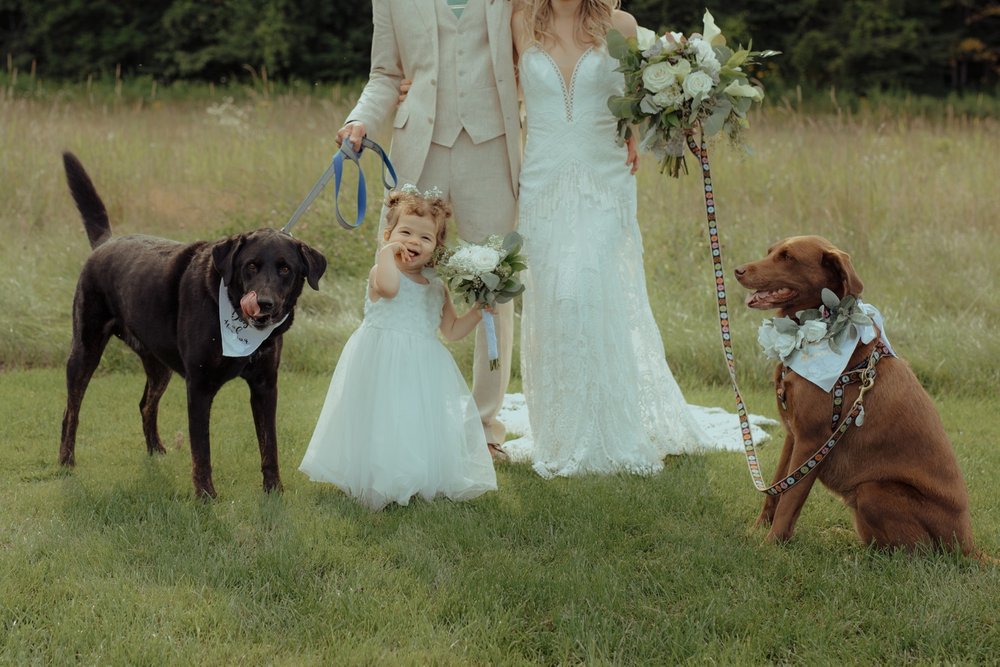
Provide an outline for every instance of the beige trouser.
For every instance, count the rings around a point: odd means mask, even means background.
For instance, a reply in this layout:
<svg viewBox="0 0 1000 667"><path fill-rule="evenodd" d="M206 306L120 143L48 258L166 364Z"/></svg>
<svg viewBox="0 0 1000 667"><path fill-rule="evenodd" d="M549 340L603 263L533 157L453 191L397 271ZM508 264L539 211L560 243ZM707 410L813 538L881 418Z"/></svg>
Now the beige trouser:
<svg viewBox="0 0 1000 667"><path fill-rule="evenodd" d="M453 147L432 144L422 171L415 183L412 175L397 173L399 186L412 182L422 191L437 186L451 202L458 235L463 241L478 242L493 234L504 234L514 229L517 215L505 138L501 136L476 145L463 129ZM510 378L513 337L513 302L498 305L495 315L500 366L497 370L490 371L484 326L478 326L476 333L472 393L482 420L487 442L503 443L506 429L497 419ZM383 206L379 237L384 226L385 210Z"/></svg>

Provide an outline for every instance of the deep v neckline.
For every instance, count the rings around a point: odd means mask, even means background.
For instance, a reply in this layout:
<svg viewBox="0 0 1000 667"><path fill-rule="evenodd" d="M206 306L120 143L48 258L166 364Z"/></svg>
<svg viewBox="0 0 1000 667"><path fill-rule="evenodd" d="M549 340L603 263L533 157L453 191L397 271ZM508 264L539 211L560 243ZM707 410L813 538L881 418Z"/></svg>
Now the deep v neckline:
<svg viewBox="0 0 1000 667"><path fill-rule="evenodd" d="M536 44L533 47L543 55L553 67L559 79L562 88L567 120L572 120L573 98L577 73L581 64L588 55L594 50L593 46L587 47L580 55L577 59L572 70L569 82L567 82L562 69L557 62L547 50Z"/></svg>

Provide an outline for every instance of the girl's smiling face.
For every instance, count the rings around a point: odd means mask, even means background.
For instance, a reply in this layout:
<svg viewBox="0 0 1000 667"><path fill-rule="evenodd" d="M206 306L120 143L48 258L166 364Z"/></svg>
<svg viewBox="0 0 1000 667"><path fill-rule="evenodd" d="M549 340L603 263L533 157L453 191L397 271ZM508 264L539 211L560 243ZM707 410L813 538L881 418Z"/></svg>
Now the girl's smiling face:
<svg viewBox="0 0 1000 667"><path fill-rule="evenodd" d="M384 236L387 243L398 242L402 246L403 251L395 255L397 264L401 270L409 272L418 272L430 263L437 245L438 232L437 223L432 216L424 216L408 213L402 213L395 226Z"/></svg>

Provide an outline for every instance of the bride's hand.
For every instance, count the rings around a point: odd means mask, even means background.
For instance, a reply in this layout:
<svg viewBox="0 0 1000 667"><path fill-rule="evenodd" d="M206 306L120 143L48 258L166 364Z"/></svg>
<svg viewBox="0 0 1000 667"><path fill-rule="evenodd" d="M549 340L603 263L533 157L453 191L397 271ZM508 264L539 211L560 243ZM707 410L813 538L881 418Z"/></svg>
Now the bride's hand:
<svg viewBox="0 0 1000 667"><path fill-rule="evenodd" d="M400 85L400 93L398 99L398 103L401 104L404 102L412 85L412 80L406 79L402 79Z"/></svg>
<svg viewBox="0 0 1000 667"><path fill-rule="evenodd" d="M634 135L626 139L625 142L627 149L627 158L625 164L630 167L630 174L635 174L639 167L639 158L636 146L636 140Z"/></svg>

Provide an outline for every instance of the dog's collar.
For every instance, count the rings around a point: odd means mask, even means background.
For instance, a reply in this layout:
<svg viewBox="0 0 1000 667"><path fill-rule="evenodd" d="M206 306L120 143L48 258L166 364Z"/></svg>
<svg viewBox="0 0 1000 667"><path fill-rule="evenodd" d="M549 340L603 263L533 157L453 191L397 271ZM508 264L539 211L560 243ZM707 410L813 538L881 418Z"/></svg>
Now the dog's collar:
<svg viewBox="0 0 1000 667"><path fill-rule="evenodd" d="M889 352L894 354L885 333L884 320L878 309L855 299L850 305L849 312L840 311L847 316L847 324L836 332L836 339L826 335L831 320L835 321L838 315L837 309L832 309L828 316L818 319L807 320L803 325L792 324L792 328L782 331L781 327L792 321L788 318L776 318L764 321L760 327L758 340L769 357L779 359L785 366L828 392L832 390L837 380L844 372L858 343L866 344L878 337Z"/></svg>
<svg viewBox="0 0 1000 667"><path fill-rule="evenodd" d="M224 280L220 280L219 297L219 315L222 350L223 356L230 357L246 357L255 352L271 333L287 319L287 315L279 321L261 329L250 326L241 316L240 312L230 301Z"/></svg>

